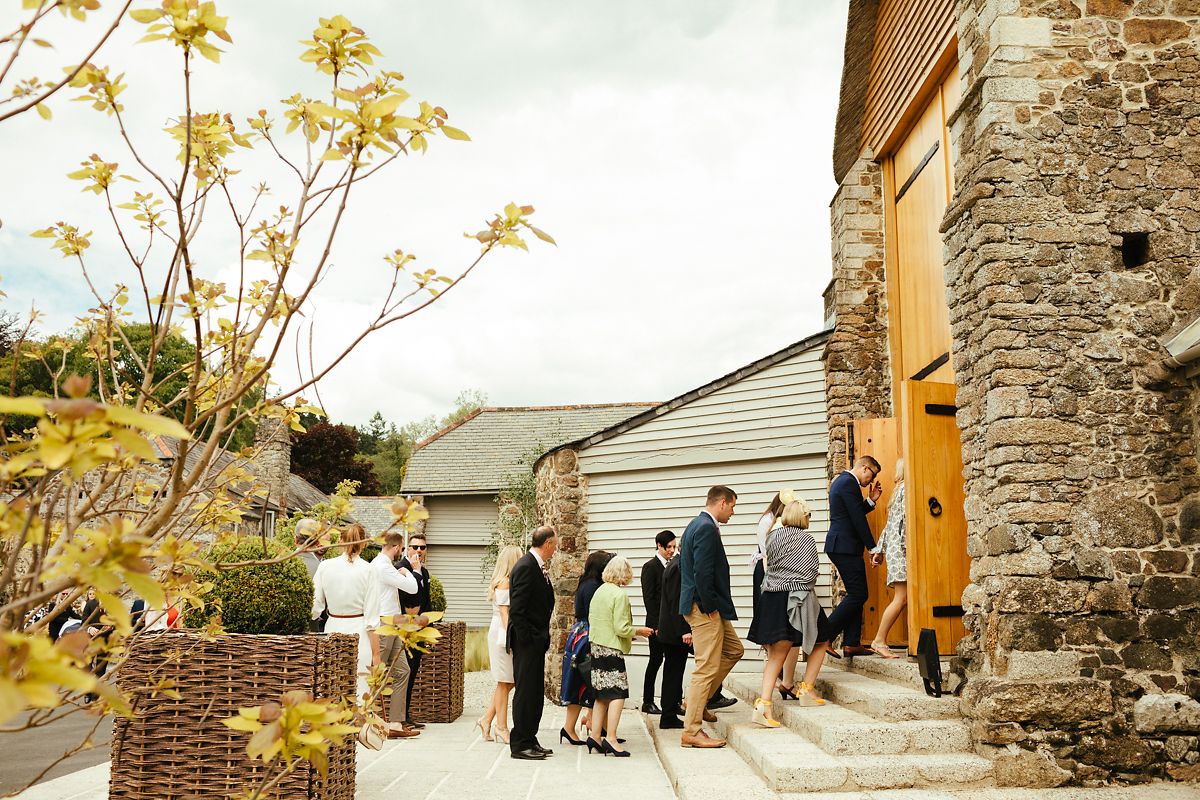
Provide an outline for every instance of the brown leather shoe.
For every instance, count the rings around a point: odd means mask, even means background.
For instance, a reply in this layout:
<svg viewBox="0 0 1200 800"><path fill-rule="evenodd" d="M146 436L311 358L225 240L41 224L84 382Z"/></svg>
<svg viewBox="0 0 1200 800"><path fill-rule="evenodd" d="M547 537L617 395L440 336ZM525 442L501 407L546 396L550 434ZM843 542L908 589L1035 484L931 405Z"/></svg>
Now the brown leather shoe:
<svg viewBox="0 0 1200 800"><path fill-rule="evenodd" d="M845 645L842 651L844 656L867 656L876 655L875 652L868 647L860 645Z"/></svg>
<svg viewBox="0 0 1200 800"><path fill-rule="evenodd" d="M713 723L717 722L717 716L711 711L706 708L703 714L703 720L706 722Z"/></svg>
<svg viewBox="0 0 1200 800"><path fill-rule="evenodd" d="M718 748L726 746L726 740L717 738L709 737L702 729L697 735L693 736L686 734L681 735L681 746L691 748Z"/></svg>
<svg viewBox="0 0 1200 800"><path fill-rule="evenodd" d="M403 729L401 730L389 729L388 736L389 739L411 738L421 735L421 731L413 729Z"/></svg>

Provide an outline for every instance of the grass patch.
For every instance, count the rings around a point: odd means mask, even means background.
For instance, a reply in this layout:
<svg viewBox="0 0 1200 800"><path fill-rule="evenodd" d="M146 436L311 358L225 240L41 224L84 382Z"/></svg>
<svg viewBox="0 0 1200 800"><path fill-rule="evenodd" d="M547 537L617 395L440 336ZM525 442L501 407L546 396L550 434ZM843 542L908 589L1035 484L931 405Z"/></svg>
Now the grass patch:
<svg viewBox="0 0 1200 800"><path fill-rule="evenodd" d="M488 629L482 628L478 629L468 630L465 643L464 666L464 672L475 672L490 669L490 662L487 639Z"/></svg>

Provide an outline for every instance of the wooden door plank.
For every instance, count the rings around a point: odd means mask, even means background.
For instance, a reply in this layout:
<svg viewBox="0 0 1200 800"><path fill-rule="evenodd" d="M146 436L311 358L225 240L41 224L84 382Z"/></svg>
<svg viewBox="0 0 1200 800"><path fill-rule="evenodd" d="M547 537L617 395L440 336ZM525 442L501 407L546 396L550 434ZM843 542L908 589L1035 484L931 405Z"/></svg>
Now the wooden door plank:
<svg viewBox="0 0 1200 800"><path fill-rule="evenodd" d="M855 450L848 459L849 465L861 455L871 455L880 463L882 470L879 478L883 491L875 510L866 516L873 536L877 541L886 524L888 507L895 484L895 464L900 452L900 440L899 427L895 418L875 418L853 420ZM877 632L882 612L891 601L892 591L887 586L887 571L885 566L873 567L867 557L867 572L869 591L868 603L864 608L863 631L865 642ZM902 618L891 629L888 644L903 646L908 643L906 619Z"/></svg>

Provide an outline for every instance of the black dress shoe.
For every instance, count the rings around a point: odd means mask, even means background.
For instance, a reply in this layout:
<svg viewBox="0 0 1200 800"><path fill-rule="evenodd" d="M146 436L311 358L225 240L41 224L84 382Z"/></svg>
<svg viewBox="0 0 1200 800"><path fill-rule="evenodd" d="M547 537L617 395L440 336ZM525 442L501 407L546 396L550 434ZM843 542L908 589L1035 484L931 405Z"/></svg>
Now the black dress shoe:
<svg viewBox="0 0 1200 800"><path fill-rule="evenodd" d="M541 753L546 756L552 755L554 751L551 749L543 747L539 744L535 744L531 749Z"/></svg>
<svg viewBox="0 0 1200 800"><path fill-rule="evenodd" d="M711 710L719 710L734 705L739 701L736 698L724 696L718 696L717 698L710 700L707 704L707 708Z"/></svg>
<svg viewBox="0 0 1200 800"><path fill-rule="evenodd" d="M546 760L547 754L543 751L530 748L518 751L512 751L510 755L512 759L525 760Z"/></svg>
<svg viewBox="0 0 1200 800"><path fill-rule="evenodd" d="M657 715L662 713L660 708L653 702L646 703L643 703L640 710L644 713Z"/></svg>
<svg viewBox="0 0 1200 800"><path fill-rule="evenodd" d="M664 730L671 729L682 729L686 726L683 721L677 718L665 718L660 721L659 727Z"/></svg>

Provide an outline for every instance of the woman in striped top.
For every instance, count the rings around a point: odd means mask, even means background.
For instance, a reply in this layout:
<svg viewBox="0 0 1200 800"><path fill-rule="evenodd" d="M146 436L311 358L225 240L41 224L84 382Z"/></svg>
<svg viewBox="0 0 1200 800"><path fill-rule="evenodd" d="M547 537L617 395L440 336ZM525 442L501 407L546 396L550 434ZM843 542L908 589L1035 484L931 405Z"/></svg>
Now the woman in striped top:
<svg viewBox="0 0 1200 800"><path fill-rule="evenodd" d="M781 516L783 526L770 533L765 554L766 570L759 605L748 634L749 640L764 647L768 653L764 668L761 696L756 700L753 721L765 727L780 727L771 714L771 694L781 673L786 657L793 646L799 646L808 656L804 681L794 689L801 705L812 706L825 704L814 692L812 684L823 662L827 647L826 616L816 597L815 586L819 571L818 551L815 541L807 529L812 515L803 500L794 500L785 507Z"/></svg>

